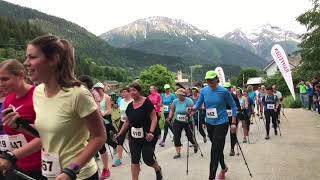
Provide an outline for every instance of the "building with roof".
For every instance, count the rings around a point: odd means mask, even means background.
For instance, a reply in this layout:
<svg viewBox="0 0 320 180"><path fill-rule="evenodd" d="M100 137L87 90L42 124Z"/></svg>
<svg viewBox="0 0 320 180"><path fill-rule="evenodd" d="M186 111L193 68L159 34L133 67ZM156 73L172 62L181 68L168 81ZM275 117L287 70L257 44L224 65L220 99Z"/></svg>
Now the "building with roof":
<svg viewBox="0 0 320 180"><path fill-rule="evenodd" d="M273 59L263 70L265 71L268 77L275 75L275 74L280 71L279 70L277 65ZM288 55L288 59L291 71L292 70L293 70L301 64L301 57L298 55L294 56L292 55Z"/></svg>

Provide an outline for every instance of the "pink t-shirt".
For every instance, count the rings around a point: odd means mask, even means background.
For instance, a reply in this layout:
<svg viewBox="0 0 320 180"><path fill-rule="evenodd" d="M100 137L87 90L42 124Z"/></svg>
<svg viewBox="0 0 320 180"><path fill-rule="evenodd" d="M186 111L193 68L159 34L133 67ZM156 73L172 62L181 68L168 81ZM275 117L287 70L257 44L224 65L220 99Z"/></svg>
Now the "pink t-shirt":
<svg viewBox="0 0 320 180"><path fill-rule="evenodd" d="M161 106L160 108L161 102L161 97L159 93L153 93L149 95L148 98L152 103L154 105L155 109L156 112L160 112L161 110Z"/></svg>
<svg viewBox="0 0 320 180"><path fill-rule="evenodd" d="M8 108L10 104L17 108L20 106L22 107L17 110L22 120L27 120L30 124L34 124L36 115L34 110L33 103L33 94L35 87L32 87L27 93L25 96L18 99L16 99L16 95L15 93L9 94L4 102L4 108ZM41 171L41 155L40 151L37 152L32 154L24 158L18 160L17 162L17 166L24 171L28 172L33 171ZM4 130L6 134L10 135L23 134L28 142L29 142L34 139L33 137L26 134L21 133L7 126L4 126Z"/></svg>

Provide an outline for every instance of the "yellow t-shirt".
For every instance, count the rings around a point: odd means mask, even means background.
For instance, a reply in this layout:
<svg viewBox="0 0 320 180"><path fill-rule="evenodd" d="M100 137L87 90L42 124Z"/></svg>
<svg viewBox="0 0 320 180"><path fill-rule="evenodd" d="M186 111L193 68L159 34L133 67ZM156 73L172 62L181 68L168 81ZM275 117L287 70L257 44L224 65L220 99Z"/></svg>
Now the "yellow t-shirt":
<svg viewBox="0 0 320 180"><path fill-rule="evenodd" d="M84 118L96 110L97 110L97 105L92 96L89 90L82 86L78 87L69 88L65 91L61 90L55 97L49 98L44 95L44 84L41 84L35 88L33 100L34 102L34 107L36 114L35 127L39 132L42 144L43 151L47 153L55 153L59 155L59 158L61 169L66 168L83 150L87 144L87 140L89 139L89 131L86 126ZM78 179L85 179L91 177L97 170L97 165L93 158L81 169Z"/></svg>

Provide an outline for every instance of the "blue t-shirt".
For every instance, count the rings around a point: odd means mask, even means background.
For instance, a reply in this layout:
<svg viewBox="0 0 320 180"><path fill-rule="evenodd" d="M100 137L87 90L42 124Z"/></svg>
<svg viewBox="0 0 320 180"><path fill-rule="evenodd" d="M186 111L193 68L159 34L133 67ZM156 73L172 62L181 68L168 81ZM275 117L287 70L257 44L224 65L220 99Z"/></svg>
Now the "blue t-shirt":
<svg viewBox="0 0 320 180"><path fill-rule="evenodd" d="M252 99L253 101L257 95L255 91L252 91L248 93L248 97Z"/></svg>
<svg viewBox="0 0 320 180"><path fill-rule="evenodd" d="M210 88L212 87L207 86L202 89L200 96L197 102L194 107L198 110L204 102L206 110L206 123L210 124L211 125L218 125L228 123L229 121L227 113L226 106L228 105L231 107L232 111L232 115L233 117L237 117L237 108L235 103L231 95L228 90L220 86L219 86L214 90Z"/></svg>
<svg viewBox="0 0 320 180"><path fill-rule="evenodd" d="M161 96L164 107L164 111L165 113L169 113L171 108L170 107L170 106L172 103L176 98L176 96L174 94L170 93L170 94L167 98L166 94L162 94Z"/></svg>
<svg viewBox="0 0 320 180"><path fill-rule="evenodd" d="M308 97L309 96L313 96L314 95L313 88L312 87L308 87L307 90Z"/></svg>
<svg viewBox="0 0 320 180"><path fill-rule="evenodd" d="M248 95L248 112L252 112L252 105L254 104L254 100L250 97Z"/></svg>
<svg viewBox="0 0 320 180"><path fill-rule="evenodd" d="M179 99L175 99L172 104L174 105L175 109L175 118L176 122L186 123L192 119L187 119L188 117L187 118L188 111L188 107L192 107L194 104L192 100L190 98L186 97L184 101L182 103Z"/></svg>
<svg viewBox="0 0 320 180"><path fill-rule="evenodd" d="M262 97L262 101L264 106L264 112L269 112L274 111L275 108L276 110L276 103L279 101L277 96L273 95L271 96L265 95L267 96Z"/></svg>

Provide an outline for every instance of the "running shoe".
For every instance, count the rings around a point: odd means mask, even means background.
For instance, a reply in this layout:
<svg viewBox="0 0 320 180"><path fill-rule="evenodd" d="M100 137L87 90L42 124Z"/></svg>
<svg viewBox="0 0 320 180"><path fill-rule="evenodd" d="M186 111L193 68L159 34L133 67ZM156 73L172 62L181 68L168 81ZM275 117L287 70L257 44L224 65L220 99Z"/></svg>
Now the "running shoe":
<svg viewBox="0 0 320 180"><path fill-rule="evenodd" d="M181 154L179 154L181 153L177 154L172 158L175 159L181 158Z"/></svg>
<svg viewBox="0 0 320 180"><path fill-rule="evenodd" d="M117 161L116 159L112 165L112 167L117 167L121 165L122 163L123 162L119 159L117 159Z"/></svg>
<svg viewBox="0 0 320 180"><path fill-rule="evenodd" d="M234 149L231 149L229 156L235 156L235 152Z"/></svg>
<svg viewBox="0 0 320 180"><path fill-rule="evenodd" d="M111 173L109 169L103 169L100 179L106 179L110 177Z"/></svg>
<svg viewBox="0 0 320 180"><path fill-rule="evenodd" d="M221 170L218 176L218 179L220 180L224 180L225 179L225 175L228 170L227 166L224 170Z"/></svg>
<svg viewBox="0 0 320 180"><path fill-rule="evenodd" d="M277 130L276 131L276 128L274 132L276 137L278 134Z"/></svg>
<svg viewBox="0 0 320 180"><path fill-rule="evenodd" d="M207 141L206 137L203 137L203 138L204 143L208 142Z"/></svg>
<svg viewBox="0 0 320 180"><path fill-rule="evenodd" d="M158 144L162 147L164 147L165 146L165 142L163 141L162 141Z"/></svg>
<svg viewBox="0 0 320 180"><path fill-rule="evenodd" d="M247 143L247 139L245 138L243 138L243 143Z"/></svg>
<svg viewBox="0 0 320 180"><path fill-rule="evenodd" d="M269 135L266 135L265 139L267 140L270 139Z"/></svg>
<svg viewBox="0 0 320 180"><path fill-rule="evenodd" d="M163 180L162 170L160 166L160 170L158 171L156 171L156 180Z"/></svg>
<svg viewBox="0 0 320 180"><path fill-rule="evenodd" d="M194 153L197 153L199 148L198 147L195 143L194 148Z"/></svg>

